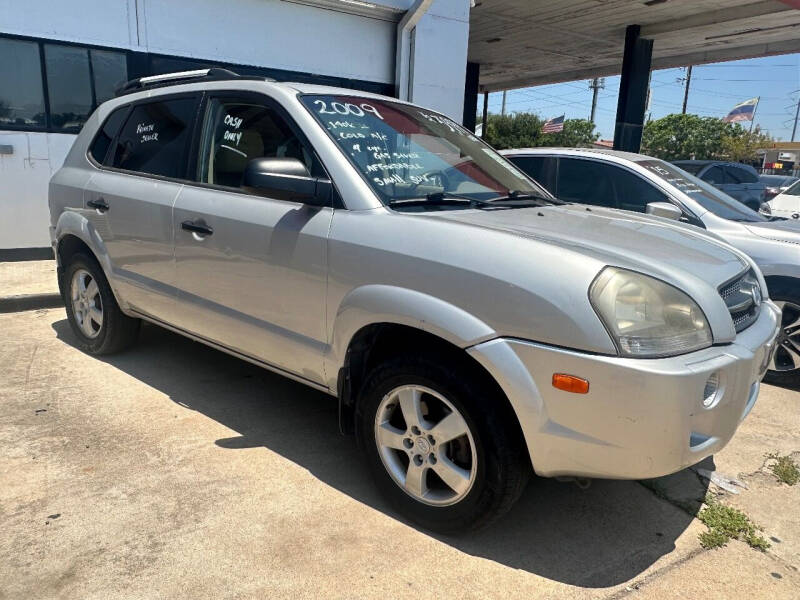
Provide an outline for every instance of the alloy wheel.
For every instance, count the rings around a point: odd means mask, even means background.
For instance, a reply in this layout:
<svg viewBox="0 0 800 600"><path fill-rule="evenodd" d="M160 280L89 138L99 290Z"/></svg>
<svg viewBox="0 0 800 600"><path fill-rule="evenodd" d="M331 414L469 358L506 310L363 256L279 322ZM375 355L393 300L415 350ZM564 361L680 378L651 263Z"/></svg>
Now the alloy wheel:
<svg viewBox="0 0 800 600"><path fill-rule="evenodd" d="M70 293L73 315L82 333L88 338L92 339L97 337L102 329L103 321L103 310L99 287L93 276L86 269L78 269L73 275L70 287Z"/></svg>
<svg viewBox="0 0 800 600"><path fill-rule="evenodd" d="M429 388L416 385L406 385L394 389L384 396L377 410L375 421L375 439L381 459L387 471L398 486L415 499L428 505L445 506L459 502L468 494L474 483L477 472L477 456L475 443L467 422L455 406L442 395Z"/></svg>
<svg viewBox="0 0 800 600"><path fill-rule="evenodd" d="M770 371L785 372L800 369L800 305L793 302L783 301L775 301L776 305L782 310L782 317L780 329L776 343L777 347L769 366Z"/></svg>

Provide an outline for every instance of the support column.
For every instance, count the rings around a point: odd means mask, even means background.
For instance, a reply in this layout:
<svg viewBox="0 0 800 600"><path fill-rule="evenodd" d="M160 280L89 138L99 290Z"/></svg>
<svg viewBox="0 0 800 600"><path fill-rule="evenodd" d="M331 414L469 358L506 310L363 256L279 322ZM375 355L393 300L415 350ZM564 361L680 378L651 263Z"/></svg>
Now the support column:
<svg viewBox="0 0 800 600"><path fill-rule="evenodd" d="M476 120L478 101L479 77L479 63L467 62L466 67L466 72L464 98L464 105L462 123L464 127L474 132L476 124Z"/></svg>
<svg viewBox="0 0 800 600"><path fill-rule="evenodd" d="M632 152L638 152L640 147L646 107L648 84L651 62L653 41L639 37L640 31L640 25L631 25L626 28L625 43L618 101L614 141L614 149Z"/></svg>

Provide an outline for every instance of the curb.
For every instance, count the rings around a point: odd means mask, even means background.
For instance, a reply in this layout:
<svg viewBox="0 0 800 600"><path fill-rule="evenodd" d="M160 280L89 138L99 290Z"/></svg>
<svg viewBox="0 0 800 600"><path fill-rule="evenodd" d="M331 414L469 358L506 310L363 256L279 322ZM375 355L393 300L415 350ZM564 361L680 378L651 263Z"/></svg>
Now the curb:
<svg viewBox="0 0 800 600"><path fill-rule="evenodd" d="M6 297L0 297L0 313L9 313L40 309L61 307L63 304L60 294L54 293L44 293L42 294L29 294Z"/></svg>

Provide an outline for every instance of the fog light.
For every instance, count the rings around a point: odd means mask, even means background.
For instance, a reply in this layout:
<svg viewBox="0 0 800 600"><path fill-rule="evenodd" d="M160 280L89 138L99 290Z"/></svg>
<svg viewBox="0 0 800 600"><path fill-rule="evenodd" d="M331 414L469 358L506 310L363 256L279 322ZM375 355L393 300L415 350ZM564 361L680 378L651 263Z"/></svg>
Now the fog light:
<svg viewBox="0 0 800 600"><path fill-rule="evenodd" d="M703 406L707 408L711 407L717 399L719 388L719 372L715 372L707 379L703 393Z"/></svg>

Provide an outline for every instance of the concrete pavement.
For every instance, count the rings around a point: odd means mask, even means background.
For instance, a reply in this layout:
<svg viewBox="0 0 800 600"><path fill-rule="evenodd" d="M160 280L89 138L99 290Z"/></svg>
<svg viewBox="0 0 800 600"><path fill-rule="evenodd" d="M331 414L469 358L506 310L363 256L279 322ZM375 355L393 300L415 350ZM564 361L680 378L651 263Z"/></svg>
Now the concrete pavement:
<svg viewBox="0 0 800 600"><path fill-rule="evenodd" d="M61 305L56 274L56 260L39 260L35 261L0 262L0 312L14 312L34 309L55 307Z"/></svg>
<svg viewBox="0 0 800 600"><path fill-rule="evenodd" d="M131 351L101 360L78 352L62 308L0 315L0 533L0 598L594 598L633 597L796 598L800 596L798 503L800 486L787 487L761 468L767 451L800 451L799 392L766 386L755 408L730 445L709 465L747 482L749 490L720 500L744 508L772 539L773 548L762 554L735 540L719 550L702 550L697 537L706 527L675 502L679 498L703 498L708 484L689 471L651 483L660 494L637 482L594 481L588 490L550 480L534 480L512 512L491 529L460 537L434 536L398 519L374 489L352 439L339 436L334 399L154 326L144 326L139 344Z"/></svg>

